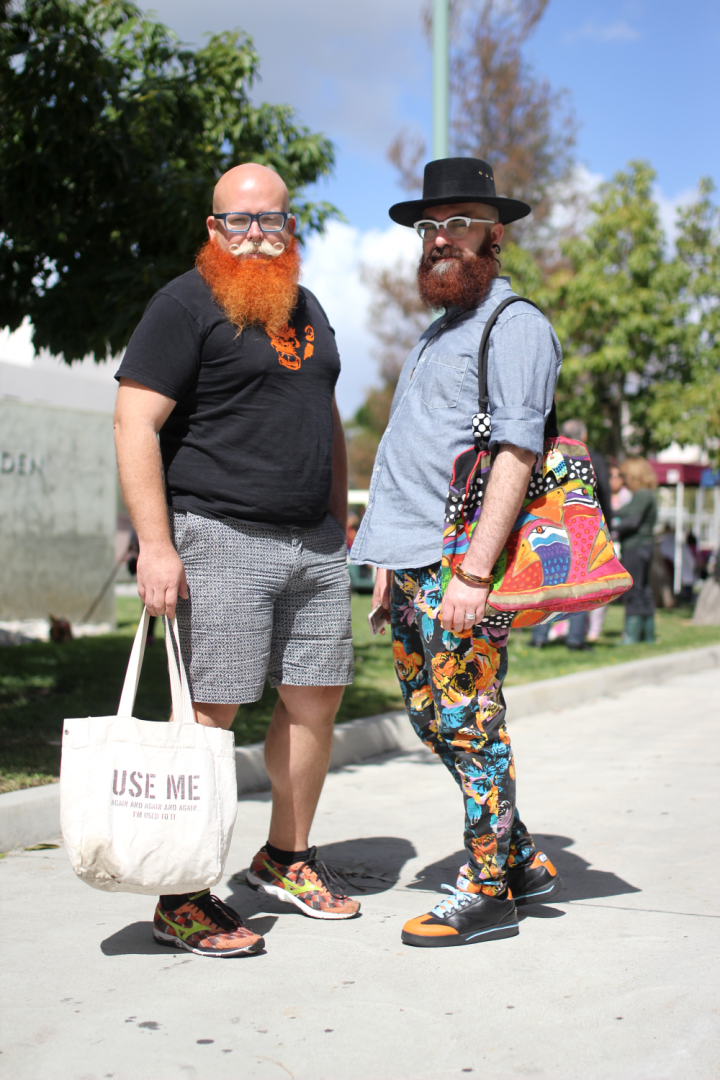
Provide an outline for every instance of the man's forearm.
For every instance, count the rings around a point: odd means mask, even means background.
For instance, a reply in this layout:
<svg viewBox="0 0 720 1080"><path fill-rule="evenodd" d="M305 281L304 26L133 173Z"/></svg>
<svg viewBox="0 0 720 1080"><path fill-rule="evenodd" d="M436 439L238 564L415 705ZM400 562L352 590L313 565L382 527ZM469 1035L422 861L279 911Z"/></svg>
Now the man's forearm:
<svg viewBox="0 0 720 1080"><path fill-rule="evenodd" d="M348 505L348 468L346 443L344 430L337 406L333 401L333 443L332 466L332 489L329 507L329 511L345 529L347 525Z"/></svg>
<svg viewBox="0 0 720 1080"><path fill-rule="evenodd" d="M178 596L186 599L189 595L184 566L175 549L172 541L162 474L162 463L157 434L175 406L175 401L128 379L121 379L115 414L115 434L119 476L123 497L139 539L139 553L137 567L138 593L151 615L174 616Z"/></svg>
<svg viewBox="0 0 720 1080"><path fill-rule="evenodd" d="M162 474L162 463L157 436L152 428L144 424L115 421L116 448L120 485L125 504L141 545L147 546L171 544L167 507Z"/></svg>
<svg viewBox="0 0 720 1080"><path fill-rule="evenodd" d="M504 546L523 503L535 458L532 452L504 443L500 449L493 464L481 516L463 564L468 572L481 576L489 576Z"/></svg>

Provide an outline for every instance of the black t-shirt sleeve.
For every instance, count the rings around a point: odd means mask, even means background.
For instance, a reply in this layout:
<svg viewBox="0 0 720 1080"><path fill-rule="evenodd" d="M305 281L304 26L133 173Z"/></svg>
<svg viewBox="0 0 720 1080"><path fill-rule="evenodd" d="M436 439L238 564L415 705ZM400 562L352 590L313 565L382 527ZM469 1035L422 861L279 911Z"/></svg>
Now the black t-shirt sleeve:
<svg viewBox="0 0 720 1080"><path fill-rule="evenodd" d="M202 345L201 333L196 320L180 302L162 291L152 299L131 338L115 378L129 378L176 401L189 391L197 382Z"/></svg>
<svg viewBox="0 0 720 1080"><path fill-rule="evenodd" d="M311 300L321 314L333 336L336 336L335 331L330 322L326 312L315 295L308 289L304 286L300 286L307 299Z"/></svg>

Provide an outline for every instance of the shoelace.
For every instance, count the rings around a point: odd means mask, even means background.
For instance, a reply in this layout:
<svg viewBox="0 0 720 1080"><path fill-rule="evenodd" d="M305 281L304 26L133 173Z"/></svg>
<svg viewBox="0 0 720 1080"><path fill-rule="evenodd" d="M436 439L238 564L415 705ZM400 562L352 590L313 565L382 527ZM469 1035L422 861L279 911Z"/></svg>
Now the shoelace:
<svg viewBox="0 0 720 1080"><path fill-rule="evenodd" d="M454 894L444 899L432 910L431 914L439 918L444 918L460 910L470 902L474 898L476 894L469 894L456 888L456 887L443 883L440 888Z"/></svg>
<svg viewBox="0 0 720 1080"><path fill-rule="evenodd" d="M348 888L350 884L342 874L330 868L316 855L307 859L304 864L318 879L326 890L336 899L341 900L348 899L347 894L342 891L344 886Z"/></svg>
<svg viewBox="0 0 720 1080"><path fill-rule="evenodd" d="M236 930L244 924L237 913L216 896L209 893L190 901L197 907L209 918L212 919L222 930Z"/></svg>

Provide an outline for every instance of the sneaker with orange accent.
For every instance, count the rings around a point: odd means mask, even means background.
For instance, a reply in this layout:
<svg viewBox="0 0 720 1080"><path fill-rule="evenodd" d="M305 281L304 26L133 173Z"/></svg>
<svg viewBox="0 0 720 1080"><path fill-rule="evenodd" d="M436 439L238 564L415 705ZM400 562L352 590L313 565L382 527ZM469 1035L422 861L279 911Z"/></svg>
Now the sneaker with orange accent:
<svg viewBox="0 0 720 1080"><path fill-rule="evenodd" d="M560 892L564 887L563 882L549 858L542 852L538 852L529 864L519 867L509 868L507 872L507 881L515 902L519 906L545 902Z"/></svg>
<svg viewBox="0 0 720 1080"><path fill-rule="evenodd" d="M309 917L320 919L347 919L357 914L361 904L343 893L342 886L347 884L341 876L327 867L317 856L317 848L312 848L308 859L285 867L271 859L264 846L256 855L246 876L247 883L254 889L293 905Z"/></svg>
<svg viewBox="0 0 720 1080"><path fill-rule="evenodd" d="M507 890L499 896L493 897L481 892L473 892L443 884L442 888L451 894L427 914L413 919L406 923L402 932L402 940L405 944L423 947L440 947L465 945L515 936L519 933L517 914L512 897Z"/></svg>
<svg viewBox="0 0 720 1080"><path fill-rule="evenodd" d="M179 948L204 956L229 957L259 953L264 948L264 939L251 930L234 910L214 896L207 889L191 896L174 910L165 910L159 902L156 908L153 929L153 938L161 945Z"/></svg>

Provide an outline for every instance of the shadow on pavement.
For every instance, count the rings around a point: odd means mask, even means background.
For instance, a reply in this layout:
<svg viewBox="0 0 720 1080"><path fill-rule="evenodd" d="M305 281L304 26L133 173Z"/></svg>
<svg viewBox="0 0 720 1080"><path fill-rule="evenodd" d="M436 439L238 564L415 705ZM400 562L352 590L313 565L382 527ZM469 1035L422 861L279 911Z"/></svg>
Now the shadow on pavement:
<svg viewBox="0 0 720 1080"><path fill-rule="evenodd" d="M576 842L572 839L564 836L539 834L533 834L537 847L546 853L554 864L563 880L565 888L558 898L561 902L607 897L640 892L641 889L625 881L610 871L599 870L591 868L589 863L579 855L566 849Z"/></svg>
<svg viewBox="0 0 720 1080"><path fill-rule="evenodd" d="M350 892L384 892L396 885L406 862L415 857L417 853L412 843L404 838L380 836L379 837L359 838L326 845L319 849L319 856L328 866L342 874L351 884ZM354 890L352 886L361 886Z"/></svg>
<svg viewBox="0 0 720 1080"><path fill-rule="evenodd" d="M521 922L527 918L553 919L565 916L566 912L557 908L541 904L517 908L518 920Z"/></svg>
<svg viewBox="0 0 720 1080"><path fill-rule="evenodd" d="M592 869L587 861L575 853L565 850L575 842L569 837L551 835L533 834L537 847L546 853L554 864L563 880L565 888L558 898L558 902L564 902L607 897L640 892L640 889L628 883L610 871ZM442 883L454 884L459 867L467 861L467 854L464 849L423 868L407 888L425 891L439 891Z"/></svg>
<svg viewBox="0 0 720 1080"><path fill-rule="evenodd" d="M397 884L403 867L407 861L416 856L415 847L405 838L379 836L348 840L321 846L318 851L319 856L329 868L343 875L348 883L348 894L359 896L387 891ZM229 902L238 908L245 918L260 912L277 911L286 914L293 910L291 906L266 895L255 892L245 882L246 868L231 876L227 883L232 892Z"/></svg>
<svg viewBox="0 0 720 1080"><path fill-rule="evenodd" d="M132 955L158 955L166 953L166 949L156 943L152 936L152 920L135 922L123 928L102 941L100 947L104 955L109 956Z"/></svg>

